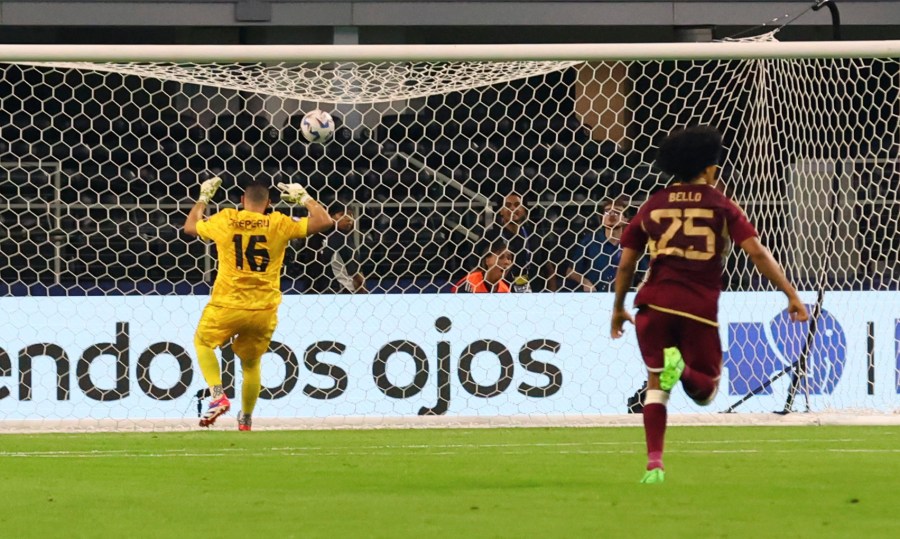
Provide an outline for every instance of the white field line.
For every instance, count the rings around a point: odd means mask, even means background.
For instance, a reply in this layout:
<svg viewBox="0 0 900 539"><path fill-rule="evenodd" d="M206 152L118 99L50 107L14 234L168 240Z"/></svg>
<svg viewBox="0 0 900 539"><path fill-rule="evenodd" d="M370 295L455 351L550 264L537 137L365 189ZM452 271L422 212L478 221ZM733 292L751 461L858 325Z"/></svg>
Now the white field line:
<svg viewBox="0 0 900 539"><path fill-rule="evenodd" d="M291 446L262 448L221 448L203 452L175 449L138 451L125 449L118 450L50 451L0 451L0 459L7 458L199 458L230 457L247 458L291 456L300 457L345 456L432 456L472 454L476 450L487 450L507 455L520 455L542 453L569 454L633 454L643 452L644 441L602 442L529 443L503 444L416 444L334 447L295 447ZM751 447L732 447L736 445L784 443L789 444L830 443L843 444L869 441L861 439L840 438L836 439L788 439L689 441L668 442L667 453L701 454L808 453L874 453L883 454L900 453L900 448L879 449L871 448L823 448L819 447L778 449ZM717 445L733 446L728 448L709 447Z"/></svg>
<svg viewBox="0 0 900 539"><path fill-rule="evenodd" d="M104 454L100 453L40 454L22 452L0 454L0 459L41 458L107 459L114 458L166 458L170 459L235 457L246 458L249 455L242 455L212 452L208 453L130 453ZM296 452L261 454L253 454L252 458L279 457L343 457L352 456L359 457L366 456L370 457L429 456L449 456L466 454L461 451L441 451L428 453L378 452L322 452L318 453ZM813 454L822 454L822 449L804 449L767 451L754 449L720 450L707 451L699 450L682 451L675 449L669 449L666 454L763 454L767 453L790 454L808 453ZM639 448L631 450L591 450L573 451L565 450L554 453L561 455L609 455L613 454L634 455L643 453ZM825 449L826 452L837 453L900 454L900 448L893 449ZM533 455L534 452L523 451L503 451L499 454L512 456Z"/></svg>
<svg viewBox="0 0 900 539"><path fill-rule="evenodd" d="M254 418L254 426L262 430L371 430L386 429L564 427L643 427L642 417L639 413L613 415L541 416L485 416L481 417L441 416L389 417L371 416L338 416L322 418ZM794 413L787 415L756 413L727 414L705 413L669 415L669 426L802 426L832 425L900 426L900 410L893 412ZM74 419L18 420L0 419L0 434L23 434L46 433L69 434L103 432L199 432L196 418L175 419Z"/></svg>

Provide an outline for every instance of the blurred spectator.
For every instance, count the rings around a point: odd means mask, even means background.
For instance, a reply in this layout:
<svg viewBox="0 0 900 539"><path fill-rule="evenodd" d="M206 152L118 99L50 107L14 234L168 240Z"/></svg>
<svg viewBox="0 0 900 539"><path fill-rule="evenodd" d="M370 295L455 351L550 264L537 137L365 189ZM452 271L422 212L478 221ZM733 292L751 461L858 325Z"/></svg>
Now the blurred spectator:
<svg viewBox="0 0 900 539"><path fill-rule="evenodd" d="M574 290L575 284L566 280L563 272L569 270L569 264L568 260L573 246L577 243L578 237L576 230L583 229L583 225L579 228L573 224L572 220L552 210L547 212L547 221L549 226L542 238L539 254L540 265L542 270L540 274L544 277L543 290L553 292Z"/></svg>
<svg viewBox="0 0 900 539"><path fill-rule="evenodd" d="M598 291L607 292L612 290L622 250L620 244L621 235L628 223L626 216L627 205L623 199L605 200L602 205L601 225L596 231L588 231L573 249L568 270L565 274L566 279L576 284L578 289L588 292ZM641 257L638 266L638 273L646 272L648 262L646 257Z"/></svg>
<svg viewBox="0 0 900 539"><path fill-rule="evenodd" d="M452 293L510 293L510 286L502 279L512 265L512 254L504 240L496 240L482 252L479 263L479 267L455 283L452 288Z"/></svg>
<svg viewBox="0 0 900 539"><path fill-rule="evenodd" d="M335 224L335 230L316 241L316 237L311 238L308 244L309 262L305 265L304 272L309 283L308 292L316 294L335 294L366 293L365 281L360 269L360 261L353 243L354 220L347 212L346 208L341 202L336 202L331 205L329 213Z"/></svg>
<svg viewBox="0 0 900 539"><path fill-rule="evenodd" d="M505 196L498 213L497 220L485 233L486 240L491 243L501 238L507 244L512 256L512 263L507 273L509 279L512 283L512 292L532 292L537 270L534 258L539 246L538 238L527 225L528 211L524 204L521 195L514 193L510 193Z"/></svg>

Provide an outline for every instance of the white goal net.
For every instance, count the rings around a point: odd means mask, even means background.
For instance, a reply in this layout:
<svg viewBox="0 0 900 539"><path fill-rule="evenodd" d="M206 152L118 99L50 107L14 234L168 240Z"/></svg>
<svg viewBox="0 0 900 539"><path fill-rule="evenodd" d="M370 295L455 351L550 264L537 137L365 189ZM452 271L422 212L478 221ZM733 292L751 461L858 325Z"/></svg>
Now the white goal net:
<svg viewBox="0 0 900 539"><path fill-rule="evenodd" d="M657 142L673 128L708 123L724 131L726 151L722 188L741 204L817 316L812 324L787 324L783 300L738 253L728 261L720 310L725 369L715 404L701 410L676 390L670 403L670 414L766 413L781 409L885 416L897 412L900 387L900 198L900 45L890 42L783 44L777 42L599 46L385 47L182 47L56 48L0 46L0 243L4 255L0 268L0 420L5 425L134 427L195 422L204 384L194 358L193 333L216 273L214 251L179 230L204 178L217 174L225 181L211 211L238 205L242 185L253 179L302 183L327 207L352 215L355 227L292 244L286 261L278 329L264 363L258 423L342 426L414 423L425 415L486 424L578 422L624 415L646 376L632 332L618 342L608 337L616 250L609 224L618 208L627 217L666 180L652 167ZM452 289L499 237L511 247L515 261L505 276L511 294L453 294ZM313 108L331 112L337 127L327 144L307 143L300 133L300 118ZM221 353L229 395L240 391L240 370L229 347ZM299 217L303 210L277 202L274 209Z"/></svg>

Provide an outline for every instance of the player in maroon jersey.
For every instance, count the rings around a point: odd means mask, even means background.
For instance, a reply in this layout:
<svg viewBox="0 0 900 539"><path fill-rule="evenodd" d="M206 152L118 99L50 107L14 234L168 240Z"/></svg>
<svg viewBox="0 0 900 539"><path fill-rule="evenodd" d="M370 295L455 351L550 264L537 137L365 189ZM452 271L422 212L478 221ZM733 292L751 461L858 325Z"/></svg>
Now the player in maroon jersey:
<svg viewBox="0 0 900 539"><path fill-rule="evenodd" d="M715 396L722 367L722 351L717 326L718 300L722 286L723 261L733 243L745 250L759 271L788 297L788 313L794 321L807 321L808 313L797 292L767 248L760 243L756 230L739 207L715 187L722 147L721 135L715 128L700 126L674 132L663 141L658 151L657 166L673 178L670 185L650 196L627 227L621 239L623 250L615 282L615 298L611 321L611 337L622 337L624 322L635 323L639 346L648 371L648 383L643 416L649 462L642 483L659 483L664 480L663 451L669 393L679 380L688 396L701 405L709 404ZM651 258L649 271L635 298L637 313L634 319L624 306L625 296L633 281L637 261L647 247Z"/></svg>

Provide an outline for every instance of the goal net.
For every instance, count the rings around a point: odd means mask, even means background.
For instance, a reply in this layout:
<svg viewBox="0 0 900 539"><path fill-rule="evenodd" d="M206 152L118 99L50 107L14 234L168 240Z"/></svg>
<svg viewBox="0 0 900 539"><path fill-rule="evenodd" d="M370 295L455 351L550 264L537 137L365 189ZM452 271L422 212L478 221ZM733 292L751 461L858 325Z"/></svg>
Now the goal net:
<svg viewBox="0 0 900 539"><path fill-rule="evenodd" d="M896 413L900 388L900 304L898 300L900 97L900 46L896 42L651 44L647 45L230 47L0 47L0 193L3 308L0 312L0 420L5 426L137 428L195 424L204 385L193 351L193 333L216 274L215 250L180 231L202 180L218 174L225 182L210 211L236 206L246 181L299 182L327 207L353 216L354 227L293 243L286 258L278 329L263 362L263 390L254 416L259 425L329 426L419 424L437 419L460 424L582 423L622 419L646 375L632 330L615 342L608 337L615 262L616 210L628 218L648 195L668 181L652 165L659 140L675 127L710 123L725 133L722 188L742 206L816 315L810 324L787 323L784 300L738 252L729 257L719 312L725 369L716 403L700 409L676 389L668 407L672 416L741 417L783 409L883 417ZM475 269L496 238L505 238L513 252L509 294L453 294L453 284ZM300 118L313 108L331 112L337 127L326 144L307 143L300 133ZM240 363L228 345L221 352L226 391L239 398ZM277 202L274 209L299 218L304 210Z"/></svg>

